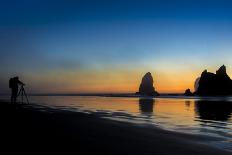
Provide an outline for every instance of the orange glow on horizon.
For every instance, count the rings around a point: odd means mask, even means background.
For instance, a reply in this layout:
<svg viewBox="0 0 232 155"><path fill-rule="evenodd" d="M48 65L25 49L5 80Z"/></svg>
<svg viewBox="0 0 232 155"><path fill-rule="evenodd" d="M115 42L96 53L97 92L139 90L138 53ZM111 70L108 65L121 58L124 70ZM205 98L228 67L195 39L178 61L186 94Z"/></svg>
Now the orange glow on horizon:
<svg viewBox="0 0 232 155"><path fill-rule="evenodd" d="M34 74L29 76L24 80L31 84L28 88L35 92L54 93L130 93L137 92L139 88L140 83L143 76L146 72L142 71L126 71L122 72L118 71L113 72L105 71L100 71L98 72L72 72L68 74L60 72L56 73L50 73L38 76L34 75ZM197 76L185 76L181 76L173 73L165 74L153 71L155 72L151 72L153 76L155 89L160 93L184 93L185 89L189 88L193 91L194 86L193 85L194 81Z"/></svg>
<svg viewBox="0 0 232 155"><path fill-rule="evenodd" d="M125 70L119 69L113 71L109 70L68 71L60 71L42 74L38 75L34 74L28 75L22 78L28 83L28 88L31 92L48 93L130 93L137 92L142 78L146 71L149 70L152 74L154 81L154 86L156 90L160 93L182 93L188 88L194 91L194 83L196 78L200 76L202 69L170 70L163 71L159 70L144 69ZM228 76L231 73L228 69ZM216 70L214 68L214 73Z"/></svg>

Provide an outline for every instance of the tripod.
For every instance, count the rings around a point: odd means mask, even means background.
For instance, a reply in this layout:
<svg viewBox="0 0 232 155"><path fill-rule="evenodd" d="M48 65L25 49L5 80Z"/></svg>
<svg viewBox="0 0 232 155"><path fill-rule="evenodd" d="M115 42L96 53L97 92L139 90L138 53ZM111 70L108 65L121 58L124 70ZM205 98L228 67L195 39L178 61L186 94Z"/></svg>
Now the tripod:
<svg viewBox="0 0 232 155"><path fill-rule="evenodd" d="M23 86L25 85L21 85L21 87L19 91L18 96L21 96L21 104L23 104L23 100L25 96L27 103L28 105L29 103L28 98L24 88Z"/></svg>

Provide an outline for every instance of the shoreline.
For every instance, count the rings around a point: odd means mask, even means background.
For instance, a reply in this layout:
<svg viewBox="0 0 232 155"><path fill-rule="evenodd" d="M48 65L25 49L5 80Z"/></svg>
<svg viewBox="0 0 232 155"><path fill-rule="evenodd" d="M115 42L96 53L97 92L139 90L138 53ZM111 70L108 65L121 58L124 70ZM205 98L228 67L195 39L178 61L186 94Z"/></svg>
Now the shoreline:
<svg viewBox="0 0 232 155"><path fill-rule="evenodd" d="M69 96L76 97L74 96L81 97L104 97L111 98L109 97L116 98L139 98L156 99L194 99L206 101L225 101L232 102L232 95L230 96L188 96L181 94L162 94L158 96L147 96L131 94L28 94L28 97L32 97L49 96ZM0 95L0 97L5 97L9 98L9 95ZM0 102L3 100L9 100L5 98L0 98Z"/></svg>
<svg viewBox="0 0 232 155"><path fill-rule="evenodd" d="M86 114L79 112L74 112L49 108L43 109L42 110L35 106L31 105L10 105L9 103L0 101L0 110L2 126L2 141L17 144L15 147L20 146L22 140L28 142L30 147L33 147L39 145L40 150L44 150L46 148L51 148L55 147L57 152L60 149L65 149L74 150L80 153L87 154L97 153L108 154L189 154L212 154L232 154L230 152L209 146L203 143L209 140L207 136L193 135L168 131L156 127L144 126L139 126L132 123L128 123L101 118L95 114Z"/></svg>
<svg viewBox="0 0 232 155"><path fill-rule="evenodd" d="M44 96L71 96L76 97L74 96L85 97L101 97L124 98L139 98L156 99L194 99L206 101L225 101L232 102L232 95L230 96L221 96L223 95L217 96L199 96L195 95L191 96L187 96L182 94L161 94L158 96L149 96L139 95L130 93L127 93L123 94L28 94L28 97L34 97L39 96L37 97ZM7 94L9 95L4 94L0 95L0 96L10 98L9 96L11 95ZM9 100L5 98L3 99L0 98L0 102L3 100Z"/></svg>

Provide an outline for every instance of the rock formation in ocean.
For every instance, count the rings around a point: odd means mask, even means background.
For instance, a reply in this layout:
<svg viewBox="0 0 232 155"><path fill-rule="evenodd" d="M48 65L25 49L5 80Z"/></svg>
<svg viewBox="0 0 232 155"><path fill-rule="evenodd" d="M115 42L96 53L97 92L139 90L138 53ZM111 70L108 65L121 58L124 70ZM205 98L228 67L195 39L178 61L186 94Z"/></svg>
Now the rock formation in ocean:
<svg viewBox="0 0 232 155"><path fill-rule="evenodd" d="M184 95L187 96L193 96L193 94L190 89L186 89Z"/></svg>
<svg viewBox="0 0 232 155"><path fill-rule="evenodd" d="M204 70L201 75L199 82L198 88L196 92L197 95L207 95L205 96L212 95L232 95L232 81L228 75L227 76L226 69L226 68L223 64L216 72L216 74L209 72L206 71L208 70Z"/></svg>
<svg viewBox="0 0 232 155"><path fill-rule="evenodd" d="M153 85L153 78L150 72L146 73L143 77L139 88L139 92L136 93L138 94L151 96L158 95L158 94L155 90L154 86Z"/></svg>
<svg viewBox="0 0 232 155"><path fill-rule="evenodd" d="M197 77L194 83L194 91L196 92L199 86L199 82L200 78L199 76L198 79Z"/></svg>

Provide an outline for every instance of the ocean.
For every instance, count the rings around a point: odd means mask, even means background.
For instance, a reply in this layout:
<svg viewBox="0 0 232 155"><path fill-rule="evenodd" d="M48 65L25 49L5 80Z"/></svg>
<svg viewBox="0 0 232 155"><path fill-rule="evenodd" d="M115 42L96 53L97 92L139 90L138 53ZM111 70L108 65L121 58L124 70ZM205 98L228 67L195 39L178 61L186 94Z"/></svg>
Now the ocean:
<svg viewBox="0 0 232 155"><path fill-rule="evenodd" d="M51 107L51 108L88 113L94 113L101 117L108 119L133 123L140 125L148 125L158 127L167 130L190 134L206 135L212 137L216 141L209 141L210 144L220 148L232 151L232 97L210 97L206 98L173 96L168 97L150 98L124 97L114 97L92 96L29 96L30 104L34 104ZM45 108L40 110L47 110Z"/></svg>

